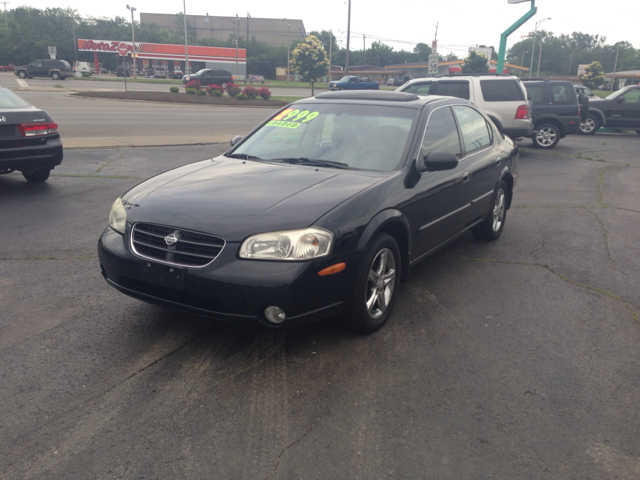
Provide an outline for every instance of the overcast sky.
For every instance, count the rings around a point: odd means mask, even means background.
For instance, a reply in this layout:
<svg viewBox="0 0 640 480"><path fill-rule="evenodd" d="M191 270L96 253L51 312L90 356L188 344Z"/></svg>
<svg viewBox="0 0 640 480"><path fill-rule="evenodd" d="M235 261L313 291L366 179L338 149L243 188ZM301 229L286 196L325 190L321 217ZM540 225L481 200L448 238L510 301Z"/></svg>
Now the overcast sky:
<svg viewBox="0 0 640 480"><path fill-rule="evenodd" d="M499 47L500 34L530 9L530 2L510 6L506 0L442 0L438 1L394 0L352 0L351 15L351 49L362 49L364 33L368 47L372 41L380 39L397 49L412 50L416 42L431 44L438 23L439 53L446 54L452 51L461 56L471 45L484 44ZM534 29L535 22L547 17L552 17L538 27L550 31L557 35L577 31L585 33L605 35L608 45L624 39L640 49L640 29L638 23L640 8L637 0L623 0L611 3L591 0L536 0L538 14L509 37L508 47L520 40L521 36ZM346 39L348 0L288 1L241 0L218 2L199 0L186 0L187 14L227 16L246 16L248 11L253 18L290 18L303 20L306 31L331 29L345 47ZM36 8L59 7L73 7L83 16L129 17L130 13L126 8L127 0L122 1L121 8L114 1L60 0L31 0L28 5ZM182 11L183 1L131 0L138 13L177 13ZM8 8L14 8L22 3L18 0L12 0Z"/></svg>

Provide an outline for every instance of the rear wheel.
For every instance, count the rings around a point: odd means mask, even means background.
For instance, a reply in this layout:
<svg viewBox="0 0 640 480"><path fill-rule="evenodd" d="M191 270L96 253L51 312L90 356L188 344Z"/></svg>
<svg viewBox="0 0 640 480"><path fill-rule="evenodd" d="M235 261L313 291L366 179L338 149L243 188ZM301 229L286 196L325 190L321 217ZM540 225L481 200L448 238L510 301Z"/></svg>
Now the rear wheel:
<svg viewBox="0 0 640 480"><path fill-rule="evenodd" d="M504 182L500 182L496 188L494 196L493 206L486 219L479 225L472 229L472 233L475 238L483 240L495 240L500 237L505 225L507 209L506 210L507 200L507 187Z"/></svg>
<svg viewBox="0 0 640 480"><path fill-rule="evenodd" d="M546 124L542 124L537 127L532 137L533 143L536 148L547 149L552 149L557 145L560 139L560 133L558 127L553 124L548 123Z"/></svg>
<svg viewBox="0 0 640 480"><path fill-rule="evenodd" d="M58 72L52 72L51 75L52 80L59 80L60 78L60 73Z"/></svg>
<svg viewBox="0 0 640 480"><path fill-rule="evenodd" d="M590 113L585 121L581 122L580 129L580 133L586 135L592 135L596 133L600 127L600 122L599 118Z"/></svg>
<svg viewBox="0 0 640 480"><path fill-rule="evenodd" d="M24 178L30 183L40 183L44 182L49 178L51 169L43 169L45 170L40 170L22 171Z"/></svg>
<svg viewBox="0 0 640 480"><path fill-rule="evenodd" d="M371 333L381 328L388 319L394 306L396 297L395 293L399 285L401 265L400 251L394 238L386 233L382 233L373 238L366 252L357 276L349 307L346 314L346 325L350 330L362 333Z"/></svg>
<svg viewBox="0 0 640 480"><path fill-rule="evenodd" d="M18 77L22 79L24 79L28 76L27 75L25 71L19 71L18 73Z"/></svg>

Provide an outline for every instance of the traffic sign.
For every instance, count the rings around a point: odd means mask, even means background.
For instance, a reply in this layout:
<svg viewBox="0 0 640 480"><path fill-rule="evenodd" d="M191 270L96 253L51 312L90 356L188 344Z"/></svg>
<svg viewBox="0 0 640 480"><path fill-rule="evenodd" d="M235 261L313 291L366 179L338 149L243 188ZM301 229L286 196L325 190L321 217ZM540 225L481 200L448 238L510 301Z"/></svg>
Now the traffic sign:
<svg viewBox="0 0 640 480"><path fill-rule="evenodd" d="M123 43L120 43L119 47L118 45L118 51L121 57L122 56L126 56L128 53L128 48L127 44Z"/></svg>
<svg viewBox="0 0 640 480"><path fill-rule="evenodd" d="M439 56L437 53L433 53L429 55L429 64L428 73L431 74L438 74L439 70Z"/></svg>

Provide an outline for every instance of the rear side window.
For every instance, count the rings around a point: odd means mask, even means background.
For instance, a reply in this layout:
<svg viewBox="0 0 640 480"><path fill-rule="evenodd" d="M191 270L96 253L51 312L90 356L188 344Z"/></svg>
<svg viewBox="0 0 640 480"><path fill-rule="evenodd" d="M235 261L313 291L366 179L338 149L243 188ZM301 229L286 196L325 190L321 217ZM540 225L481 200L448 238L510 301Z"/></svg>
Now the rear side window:
<svg viewBox="0 0 640 480"><path fill-rule="evenodd" d="M533 105L547 105L546 98L545 86L542 83L538 85L527 85L527 92L532 101Z"/></svg>
<svg viewBox="0 0 640 480"><path fill-rule="evenodd" d="M552 95L552 103L555 104L565 105L570 104L572 105L577 103L575 91L572 85L551 85Z"/></svg>
<svg viewBox="0 0 640 480"><path fill-rule="evenodd" d="M467 154L486 147L491 144L491 137L487 123L482 115L470 107L464 106L452 106L453 110L460 126L463 141L465 148Z"/></svg>
<svg viewBox="0 0 640 480"><path fill-rule="evenodd" d="M524 101L522 90L520 86L515 80L507 79L502 80L494 79L487 80L481 80L480 85L483 97L486 102Z"/></svg>
<svg viewBox="0 0 640 480"><path fill-rule="evenodd" d="M442 96L448 96L466 99L469 100L470 98L469 82L465 81L460 81L452 82L446 81L442 81L437 84L437 86L435 94Z"/></svg>

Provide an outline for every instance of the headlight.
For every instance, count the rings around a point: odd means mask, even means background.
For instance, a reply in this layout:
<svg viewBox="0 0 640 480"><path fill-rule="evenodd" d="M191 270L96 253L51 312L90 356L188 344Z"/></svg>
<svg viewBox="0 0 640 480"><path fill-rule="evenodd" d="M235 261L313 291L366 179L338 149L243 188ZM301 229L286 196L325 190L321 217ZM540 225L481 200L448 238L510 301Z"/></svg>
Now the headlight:
<svg viewBox="0 0 640 480"><path fill-rule="evenodd" d="M109 224L112 229L119 233L124 234L126 225L126 221L127 215L126 210L121 198L117 198L113 204L109 216Z"/></svg>
<svg viewBox="0 0 640 480"><path fill-rule="evenodd" d="M331 232L317 228L309 228L307 229L265 233L252 236L245 240L241 246L240 253L241 258L272 260L306 260L326 256L330 253L334 237Z"/></svg>

